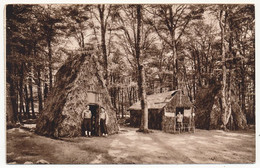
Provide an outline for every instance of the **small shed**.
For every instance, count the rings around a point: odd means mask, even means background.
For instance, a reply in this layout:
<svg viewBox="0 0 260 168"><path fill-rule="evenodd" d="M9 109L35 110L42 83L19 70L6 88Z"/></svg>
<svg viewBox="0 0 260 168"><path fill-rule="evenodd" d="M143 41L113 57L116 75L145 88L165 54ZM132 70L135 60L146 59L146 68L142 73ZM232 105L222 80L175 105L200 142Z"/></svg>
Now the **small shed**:
<svg viewBox="0 0 260 168"><path fill-rule="evenodd" d="M180 130L176 124L176 115L180 112L183 114L184 118L183 122L184 126L183 128L187 128L187 130L194 130L195 123L194 122L194 117L195 115L193 111L193 105L186 94L185 96L181 90L175 90L173 91L169 91L167 92L150 95L147 96L148 110L148 128L151 129L163 130L165 132L175 133L176 131ZM141 105L140 101L138 101L129 108L130 114L130 126L135 127L139 127L141 123L141 118L142 114Z"/></svg>

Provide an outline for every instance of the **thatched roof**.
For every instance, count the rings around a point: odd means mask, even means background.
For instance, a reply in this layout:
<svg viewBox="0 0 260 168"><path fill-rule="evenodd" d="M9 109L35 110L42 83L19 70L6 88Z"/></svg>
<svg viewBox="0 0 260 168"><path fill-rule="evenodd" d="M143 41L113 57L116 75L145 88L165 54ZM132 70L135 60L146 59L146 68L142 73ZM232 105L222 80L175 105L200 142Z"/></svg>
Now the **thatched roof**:
<svg viewBox="0 0 260 168"><path fill-rule="evenodd" d="M169 103L172 99L178 95L180 95L176 93L180 93L181 94L179 90L176 90L172 91L161 93L150 95L147 96L148 109L161 109ZM128 110L141 110L141 102L139 101L137 102L131 106L130 106ZM184 97L183 105L186 106L192 106L192 103L185 98Z"/></svg>
<svg viewBox="0 0 260 168"><path fill-rule="evenodd" d="M56 79L55 84L51 91L49 92L44 104L44 109L40 113L36 126L36 133L47 136L56 137L70 137L81 136L82 130L82 119L81 115L83 110L85 109L86 105L93 104L104 107L108 113L109 121L107 125L108 132L109 134L116 133L119 129L117 124L116 115L111 103L109 94L105 84L101 69L92 52L84 54L80 54L68 59L61 67L56 74Z"/></svg>

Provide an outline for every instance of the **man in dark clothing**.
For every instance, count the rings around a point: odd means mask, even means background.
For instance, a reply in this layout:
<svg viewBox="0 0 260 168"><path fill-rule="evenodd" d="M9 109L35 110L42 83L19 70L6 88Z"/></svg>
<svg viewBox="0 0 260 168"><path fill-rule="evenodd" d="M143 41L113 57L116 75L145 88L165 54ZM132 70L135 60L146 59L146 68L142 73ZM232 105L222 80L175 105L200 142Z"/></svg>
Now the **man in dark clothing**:
<svg viewBox="0 0 260 168"><path fill-rule="evenodd" d="M82 114L83 122L83 127L85 135L85 136L89 136L90 138L91 134L91 130L92 126L91 121L92 113L91 115L90 107L87 105L85 110L84 110Z"/></svg>
<svg viewBox="0 0 260 168"><path fill-rule="evenodd" d="M99 120L101 129L102 136L107 136L108 132L107 134L107 126L106 126L108 122L108 117L107 113L104 108L101 108L100 117L100 122Z"/></svg>

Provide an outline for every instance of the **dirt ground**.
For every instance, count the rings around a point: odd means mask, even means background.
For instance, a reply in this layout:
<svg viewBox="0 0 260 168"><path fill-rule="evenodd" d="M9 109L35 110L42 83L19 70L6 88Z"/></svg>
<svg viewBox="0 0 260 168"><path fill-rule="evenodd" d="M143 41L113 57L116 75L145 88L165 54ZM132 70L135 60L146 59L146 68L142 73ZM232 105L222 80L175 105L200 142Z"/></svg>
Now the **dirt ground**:
<svg viewBox="0 0 260 168"><path fill-rule="evenodd" d="M119 133L105 137L94 137L90 138L86 137L66 138L59 140L41 136L23 129L15 128L7 130L7 139L6 143L7 147L7 163L24 164L26 161L35 163L42 158L52 164L140 164L194 164L198 163L202 164L207 163L255 163L255 133L253 130L245 131L226 132L218 130L198 130L194 133L171 134L153 130L153 133L145 134L136 131L136 128L122 127Z"/></svg>

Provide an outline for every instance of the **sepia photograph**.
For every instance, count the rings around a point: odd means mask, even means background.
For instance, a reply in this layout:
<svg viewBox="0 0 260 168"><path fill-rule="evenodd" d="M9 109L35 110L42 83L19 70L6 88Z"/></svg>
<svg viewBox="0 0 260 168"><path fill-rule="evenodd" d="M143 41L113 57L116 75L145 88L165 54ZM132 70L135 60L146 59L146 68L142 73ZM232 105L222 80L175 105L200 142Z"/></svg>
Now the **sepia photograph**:
<svg viewBox="0 0 260 168"><path fill-rule="evenodd" d="M117 3L65 3L61 4L49 3L10 3L4 5L4 68L4 107L5 161L5 165L35 165L44 164L93 165L136 164L140 165L165 164L171 165L198 164L241 164L256 165L256 94L255 7L254 3L223 4L211 3L156 3L116 4Z"/></svg>

